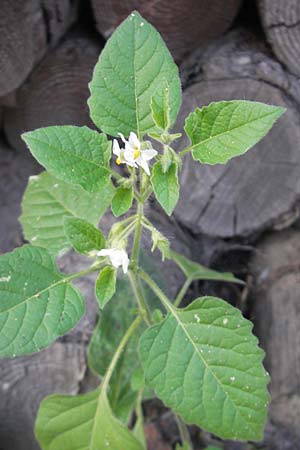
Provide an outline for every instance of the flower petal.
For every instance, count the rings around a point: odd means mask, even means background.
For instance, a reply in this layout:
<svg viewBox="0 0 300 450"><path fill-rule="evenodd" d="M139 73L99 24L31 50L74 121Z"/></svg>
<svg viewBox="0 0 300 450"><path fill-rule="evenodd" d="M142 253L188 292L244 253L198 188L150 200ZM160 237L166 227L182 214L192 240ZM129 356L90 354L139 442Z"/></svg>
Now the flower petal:
<svg viewBox="0 0 300 450"><path fill-rule="evenodd" d="M153 158L157 155L158 152L156 150L152 149L146 149L148 150L143 150L142 153L142 158L146 160L149 160Z"/></svg>
<svg viewBox="0 0 300 450"><path fill-rule="evenodd" d="M120 135L122 141L126 144L128 142L125 138L123 134L119 132L118 134Z"/></svg>
<svg viewBox="0 0 300 450"><path fill-rule="evenodd" d="M97 252L98 257L99 256L110 256L110 254L115 250L113 249L103 249Z"/></svg>
<svg viewBox="0 0 300 450"><path fill-rule="evenodd" d="M143 168L146 173L150 176L150 172L149 167L147 161L142 158L141 157L139 162L138 160L138 164Z"/></svg>
<svg viewBox="0 0 300 450"><path fill-rule="evenodd" d="M113 141L113 154L117 155L115 156L120 156L121 150L118 142L115 138Z"/></svg>
<svg viewBox="0 0 300 450"><path fill-rule="evenodd" d="M135 161L134 156L134 152L130 149L126 148L124 151L124 159L127 161L133 162Z"/></svg>
<svg viewBox="0 0 300 450"><path fill-rule="evenodd" d="M138 139L136 134L134 132L130 132L129 139L129 143L132 147L136 147L136 148L140 149L140 144L141 146L139 139Z"/></svg>

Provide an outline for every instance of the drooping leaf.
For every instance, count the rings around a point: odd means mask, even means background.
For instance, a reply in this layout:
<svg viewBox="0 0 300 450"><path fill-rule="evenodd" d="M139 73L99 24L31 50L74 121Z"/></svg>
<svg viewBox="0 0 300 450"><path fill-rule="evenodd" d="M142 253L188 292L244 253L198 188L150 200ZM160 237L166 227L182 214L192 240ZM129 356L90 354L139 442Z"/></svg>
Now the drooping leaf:
<svg viewBox="0 0 300 450"><path fill-rule="evenodd" d="M135 436L141 443L145 449L147 448L146 437L145 438L144 425L144 420L142 408L142 395L140 395L138 399L135 412L136 412L136 422L133 429L133 432Z"/></svg>
<svg viewBox="0 0 300 450"><path fill-rule="evenodd" d="M89 366L96 375L103 377L108 367L112 357L120 341L132 320L132 313L137 306L132 291L128 278L118 278L116 292L111 300L101 312L97 326L93 334L88 350L88 362ZM141 367L138 352L138 341L144 326L142 324L131 338L120 358L110 382L110 389L108 394L111 407L115 415L125 423L127 423L136 403L138 387L132 385L132 375ZM149 256L141 251L141 266L147 270L160 286L164 287L161 275ZM148 304L153 308L157 308L160 303L149 289L144 289L144 293ZM150 390L146 389L143 395L148 398L151 397Z"/></svg>
<svg viewBox="0 0 300 450"><path fill-rule="evenodd" d="M284 108L268 105L262 103L256 102L237 100L213 103L200 109L198 108L187 117L185 124L185 130L191 141L192 154L194 159L207 164L212 164L225 163L233 157L243 154L263 138L270 129L274 123L284 112Z"/></svg>
<svg viewBox="0 0 300 450"><path fill-rule="evenodd" d="M177 172L178 172L177 164L173 162L165 173L160 162L158 162L154 165L151 180L155 195L158 201L167 214L171 215L173 210L175 207L179 198L179 185Z"/></svg>
<svg viewBox="0 0 300 450"><path fill-rule="evenodd" d="M157 94L153 96L151 100L151 104L152 116L155 123L160 129L164 130L168 130L170 127L170 117L169 94L169 86L166 80L164 80L161 85L159 90Z"/></svg>
<svg viewBox="0 0 300 450"><path fill-rule="evenodd" d="M146 132L155 131L156 127L152 117L150 104L153 95L158 93L165 79L169 86L170 110L170 120L172 125L175 121L181 102L181 89L178 69L158 32L137 12L133 12L116 30L106 44L95 67L92 81L90 87L91 95L88 102L92 119L99 128L106 133L115 136L121 131L127 137L132 130L141 138Z"/></svg>
<svg viewBox="0 0 300 450"><path fill-rule="evenodd" d="M58 271L51 256L46 249L26 245L0 257L0 356L15 356L28 354L36 352L46 347L59 337L63 335L76 325L85 310L81 294L68 282L69 278Z"/></svg>
<svg viewBox="0 0 300 450"><path fill-rule="evenodd" d="M100 388L87 394L75 396L55 395L50 396L43 400L39 410L35 429L35 433L42 450L123 450L145 450L145 448L126 427L113 416L106 393L100 386Z"/></svg>
<svg viewBox="0 0 300 450"><path fill-rule="evenodd" d="M89 192L99 192L105 189L108 185L110 181L110 171L107 167L111 152L111 142L107 140L106 136L86 127L66 126L51 126L25 133L21 136L28 146L31 152L36 159L41 164L52 174L63 181L73 184L78 184L84 189Z"/></svg>
<svg viewBox="0 0 300 450"><path fill-rule="evenodd" d="M174 450L191 450L190 445L187 443L182 444L184 445L180 445L178 444L176 445L176 449Z"/></svg>
<svg viewBox="0 0 300 450"><path fill-rule="evenodd" d="M146 384L154 388L159 397L188 423L193 423L225 439L254 440L261 440L269 398L266 386L269 379L262 365L264 353L257 345L257 340L251 332L252 323L243 318L240 311L222 300L212 297L204 297L196 300L185 309L171 308L168 316L161 323L150 328L143 335L140 342L140 351L144 368Z"/></svg>
<svg viewBox="0 0 300 450"><path fill-rule="evenodd" d="M105 306L111 299L115 293L116 289L116 270L110 266L106 266L100 273L98 277L96 282L95 289L96 296L99 302L100 307L102 310Z"/></svg>
<svg viewBox="0 0 300 450"><path fill-rule="evenodd" d="M112 200L112 211L115 216L118 217L124 214L129 210L132 205L133 199L133 187L129 188L122 186L120 186L116 191L114 196Z"/></svg>
<svg viewBox="0 0 300 450"><path fill-rule="evenodd" d="M105 246L105 238L101 231L93 225L86 221L85 220L72 217L65 217L64 224L65 234L72 247L78 252L88 256L96 250L102 250Z"/></svg>
<svg viewBox="0 0 300 450"><path fill-rule="evenodd" d="M88 351L88 363L93 372L101 377L103 377L108 367L112 357L121 339L132 321L132 311L136 306L128 279L124 277L117 280L117 288L112 301L108 303L101 313L97 326L92 336ZM124 422L127 423L137 398L137 393L132 390L130 384L132 374L140 364L137 351L137 343L140 332L138 330L128 343L117 365L110 382L109 399L111 407L115 415Z"/></svg>
<svg viewBox="0 0 300 450"><path fill-rule="evenodd" d="M231 282L240 284L244 284L244 282L235 277L232 273L224 272L224 273L212 270L200 264L190 260L184 256L170 249L170 256L176 263L181 269L187 278L194 280L209 280Z"/></svg>
<svg viewBox="0 0 300 450"><path fill-rule="evenodd" d="M211 446L211 445L207 447L206 446L205 450L221 450L220 447Z"/></svg>
<svg viewBox="0 0 300 450"><path fill-rule="evenodd" d="M22 225L25 237L28 240L34 245L46 248L52 253L56 255L59 251L63 252L71 247L66 237L64 229L64 217L77 217L83 219L87 219L92 225L97 225L102 215L110 204L114 191L114 187L110 183L105 190L100 193L89 193L84 190L78 185L71 185L57 179L48 173L44 172L37 176L30 177L29 182L23 198L22 207L22 214L19 219Z"/></svg>

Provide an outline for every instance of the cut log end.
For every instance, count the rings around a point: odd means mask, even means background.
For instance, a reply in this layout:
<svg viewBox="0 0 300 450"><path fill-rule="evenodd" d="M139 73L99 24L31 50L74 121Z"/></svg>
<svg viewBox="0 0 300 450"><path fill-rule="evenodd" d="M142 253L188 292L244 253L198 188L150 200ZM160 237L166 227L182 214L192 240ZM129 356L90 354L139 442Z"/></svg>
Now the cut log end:
<svg viewBox="0 0 300 450"><path fill-rule="evenodd" d="M300 58L300 9L298 0L289 0L288 2L285 0L258 0L259 9L265 32L274 52L280 61L286 65L291 72L299 76L300 76L300 66L299 62Z"/></svg>
<svg viewBox="0 0 300 450"><path fill-rule="evenodd" d="M83 32L70 34L57 49L50 53L34 71L27 81L20 89L17 94L17 107L4 109L4 128L7 139L14 148L26 148L20 137L21 133L45 126L58 125L75 125L80 126L84 125L93 126L89 116L87 101L89 95L88 84L92 76L92 70L98 58L101 48L100 42L95 41Z"/></svg>
<svg viewBox="0 0 300 450"><path fill-rule="evenodd" d="M176 218L195 233L203 233L211 236L227 238L238 236L247 236L262 232L269 227L280 223L288 218L291 222L297 215L297 203L300 193L300 160L298 148L300 135L299 126L299 113L291 103L283 90L261 80L259 75L255 72L257 65L252 65L260 58L262 62L268 58L257 50L237 51L231 56L232 42L228 45L221 43L203 66L202 81L185 90L183 103L177 126L178 131L183 129L185 117L198 106L206 105L214 101L240 99L258 101L285 107L287 111L280 119L268 135L246 154L233 159L225 165L208 166L193 161L190 155L186 157L181 174L181 196L175 212ZM181 143L181 148L189 144L187 136Z"/></svg>
<svg viewBox="0 0 300 450"><path fill-rule="evenodd" d="M107 38L119 24L134 10L138 10L145 19L155 26L162 35L175 59L179 62L195 47L220 35L228 29L236 15L241 3L241 0L227 0L225 9L223 0L187 0L183 2L180 0L173 0L173 2L166 0L127 0L125 3L118 0L92 0L92 5L98 30L102 34Z"/></svg>
<svg viewBox="0 0 300 450"><path fill-rule="evenodd" d="M271 376L270 390L272 399L270 411L270 419L277 431L281 430L274 439L274 430L269 429L271 433L269 437L273 446L269 447L278 450L299 448L299 434L300 400L299 389L300 369L299 362L300 358L298 325L300 318L299 296L300 278L299 274L300 262L299 258L300 252L300 230L285 230L284 232L268 234L259 244L252 260L252 270L255 280L251 297L252 312L251 316L255 323L256 332L266 353L265 365Z"/></svg>
<svg viewBox="0 0 300 450"><path fill-rule="evenodd" d="M1 62L0 83L0 97L16 89L26 78L34 66L43 56L47 48L54 46L74 21L77 16L78 5L78 1L65 0L61 1L53 0L46 1L42 0L30 0L26 1L18 0L2 0L1 4L0 27L0 58Z"/></svg>

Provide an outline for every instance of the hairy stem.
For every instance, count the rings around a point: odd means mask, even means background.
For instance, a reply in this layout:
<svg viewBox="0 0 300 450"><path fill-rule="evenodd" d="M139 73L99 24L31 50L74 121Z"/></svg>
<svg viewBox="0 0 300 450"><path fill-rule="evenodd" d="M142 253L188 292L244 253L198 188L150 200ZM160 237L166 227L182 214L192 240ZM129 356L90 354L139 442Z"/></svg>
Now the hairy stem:
<svg viewBox="0 0 300 450"><path fill-rule="evenodd" d="M142 227L143 209L143 205L142 203L138 203L137 214L137 220L134 238L133 246L132 251L131 262L133 267L136 267L138 264L139 257L140 243Z"/></svg>
<svg viewBox="0 0 300 450"><path fill-rule="evenodd" d="M152 321L152 318L146 302L145 301L144 297L138 278L134 273L130 271L128 274L129 279L131 284L132 290L135 297L141 313L144 319L148 326L150 326Z"/></svg>
<svg viewBox="0 0 300 450"><path fill-rule="evenodd" d="M182 442L182 444L186 443L189 445L189 449L192 450L193 450L193 446L191 441L190 436L188 429L186 425L181 418L177 415L175 415L175 418L179 431Z"/></svg>
<svg viewBox="0 0 300 450"><path fill-rule="evenodd" d="M173 306L172 305L169 301L167 297L164 293L160 288L152 279L146 272L139 268L138 273L139 277L145 281L151 289L157 296L168 311L172 311L173 310Z"/></svg>
<svg viewBox="0 0 300 450"><path fill-rule="evenodd" d="M194 281L190 278L187 278L185 282L179 292L176 298L175 299L174 303L173 303L175 307L177 307L179 306L187 291L190 286L191 282Z"/></svg>
<svg viewBox="0 0 300 450"><path fill-rule="evenodd" d="M142 321L143 320L141 315L138 315L129 327L123 337L117 349L116 350L104 377L102 385L102 389L107 390L111 377L118 361L128 341Z"/></svg>
<svg viewBox="0 0 300 450"><path fill-rule="evenodd" d="M189 146L191 147L188 147L184 149L178 153L180 157L181 156L182 157L186 154L190 152L193 148L193 146Z"/></svg>

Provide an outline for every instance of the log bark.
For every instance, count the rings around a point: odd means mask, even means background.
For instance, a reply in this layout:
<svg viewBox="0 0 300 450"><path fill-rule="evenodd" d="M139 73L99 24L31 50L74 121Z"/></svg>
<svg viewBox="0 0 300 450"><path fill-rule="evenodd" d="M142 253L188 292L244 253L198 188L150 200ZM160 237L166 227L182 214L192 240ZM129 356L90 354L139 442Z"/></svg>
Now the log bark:
<svg viewBox="0 0 300 450"><path fill-rule="evenodd" d="M0 144L0 232L0 254L11 250L22 243L21 228L18 222L18 218L21 212L21 201L29 176L38 173L40 170L38 163L34 161L29 152L16 152L10 148L1 139Z"/></svg>
<svg viewBox="0 0 300 450"><path fill-rule="evenodd" d="M290 96L292 88L288 88L290 79L273 61L263 47L252 35L245 32L238 31L232 33L197 56L198 69L200 73L194 80L195 84L186 89L176 129L182 130L185 117L198 106L206 105L213 101L237 99L255 100L286 107L287 111L264 140L245 155L235 158L225 165L205 166L193 161L189 154L186 158L181 175L181 197L175 212L176 219L195 233L203 233L207 235L224 238L240 236L252 236L274 225L285 225L298 217L298 202L300 191L300 155L298 149L300 134L299 127L300 119L298 107ZM181 143L181 147L189 144L186 136ZM186 67L192 67L191 60Z"/></svg>
<svg viewBox="0 0 300 450"><path fill-rule="evenodd" d="M241 2L240 0L227 0L225 9L223 0L187 0L183 2L180 0L173 0L173 3L166 0L128 0L124 1L118 0L92 0L92 5L98 30L102 34L107 38L113 31L133 10L137 10L148 20L155 26L162 35L175 59L180 62L191 50L199 45L207 42L222 34L229 28L235 17L239 9Z"/></svg>
<svg viewBox="0 0 300 450"><path fill-rule="evenodd" d="M87 99L89 95L88 84L92 76L92 71L101 50L100 40L95 40L85 33L80 31L74 31L54 50L48 54L38 67L32 73L27 81L17 93L17 104L15 108L4 107L4 130L8 141L15 148L27 148L19 136L22 132L45 126L56 125L84 125L93 126L88 114Z"/></svg>
<svg viewBox="0 0 300 450"><path fill-rule="evenodd" d="M65 0L61 1L53 0L31 0L27 1L17 0L12 1L8 0L2 0L1 4L0 27L0 33L1 37L0 46L1 74L0 72L0 97L16 89L26 78L34 66L43 56L47 48L55 45L61 37L75 20L77 16L78 4L78 0Z"/></svg>
<svg viewBox="0 0 300 450"><path fill-rule="evenodd" d="M262 347L266 350L265 364L271 376L270 390L272 399L270 414L271 423L267 429L268 433L266 437L272 450L295 449L300 449L299 439L300 435L299 425L300 409L300 388L299 384L300 376L299 322L300 318L299 298L300 278L299 274L300 264L300 231L293 229L270 234L259 243L255 255L252 259L252 273L254 277L254 284L250 301L253 306L251 315L256 325L256 331L260 339Z"/></svg>
<svg viewBox="0 0 300 450"><path fill-rule="evenodd" d="M54 392L74 394L79 393L81 380L83 379L86 367L84 349L82 345L75 343L64 343L56 342L52 347L32 356L0 360L0 388L1 396L0 419L0 449L5 450L39 450L40 448L34 436L33 428L38 408L44 397Z"/></svg>
<svg viewBox="0 0 300 450"><path fill-rule="evenodd" d="M260 13L264 29L268 40L271 45L274 52L279 60L293 73L300 76L300 66L299 62L300 56L300 8L298 0L257 0Z"/></svg>

